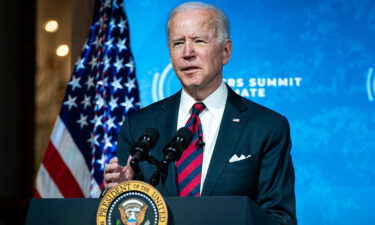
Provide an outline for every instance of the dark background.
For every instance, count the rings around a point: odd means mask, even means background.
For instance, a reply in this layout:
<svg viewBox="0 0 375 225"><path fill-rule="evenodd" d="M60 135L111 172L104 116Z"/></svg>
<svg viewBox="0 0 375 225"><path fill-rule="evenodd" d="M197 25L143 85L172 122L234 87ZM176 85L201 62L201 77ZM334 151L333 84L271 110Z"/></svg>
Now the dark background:
<svg viewBox="0 0 375 225"><path fill-rule="evenodd" d="M27 1L3 1L0 10L0 27L1 31L0 40L0 122L1 128L0 141L1 145L0 168L0 224L24 224L24 220L26 213L28 202L32 195L34 170L33 166L34 160L34 98L35 88L34 89L35 70L35 0L29 0Z"/></svg>

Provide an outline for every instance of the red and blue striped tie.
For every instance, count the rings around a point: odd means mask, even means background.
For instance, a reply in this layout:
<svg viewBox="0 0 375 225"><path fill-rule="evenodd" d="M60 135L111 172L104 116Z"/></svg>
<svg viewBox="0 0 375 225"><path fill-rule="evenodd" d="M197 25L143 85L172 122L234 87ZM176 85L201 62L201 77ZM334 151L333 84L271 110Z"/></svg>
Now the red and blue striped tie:
<svg viewBox="0 0 375 225"><path fill-rule="evenodd" d="M200 187L202 167L203 151L203 133L200 119L199 114L207 107L202 103L195 103L192 108L192 113L190 117L185 126L193 132L193 138L189 146L183 153L181 159L177 161L176 166L177 166L179 193L180 196L200 196Z"/></svg>

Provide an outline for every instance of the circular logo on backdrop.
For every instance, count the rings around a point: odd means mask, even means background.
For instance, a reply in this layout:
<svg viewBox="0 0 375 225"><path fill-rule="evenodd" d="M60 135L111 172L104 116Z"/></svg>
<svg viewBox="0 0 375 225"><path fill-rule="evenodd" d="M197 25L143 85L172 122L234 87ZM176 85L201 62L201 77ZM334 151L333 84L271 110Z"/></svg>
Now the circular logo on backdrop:
<svg viewBox="0 0 375 225"><path fill-rule="evenodd" d="M126 181L109 190L102 199L98 208L97 215L97 225L166 225L168 221L168 213L166 204L161 194L151 185L140 181Z"/></svg>
<svg viewBox="0 0 375 225"><path fill-rule="evenodd" d="M154 102L158 101L170 96L172 94L179 90L181 87L180 83L177 77L176 77L171 63L168 63L161 73L157 72L154 73L152 84L152 98Z"/></svg>
<svg viewBox="0 0 375 225"><path fill-rule="evenodd" d="M375 81L374 68L372 67L370 67L367 74L367 80L366 84L367 90L368 98L370 102L374 101L375 97Z"/></svg>

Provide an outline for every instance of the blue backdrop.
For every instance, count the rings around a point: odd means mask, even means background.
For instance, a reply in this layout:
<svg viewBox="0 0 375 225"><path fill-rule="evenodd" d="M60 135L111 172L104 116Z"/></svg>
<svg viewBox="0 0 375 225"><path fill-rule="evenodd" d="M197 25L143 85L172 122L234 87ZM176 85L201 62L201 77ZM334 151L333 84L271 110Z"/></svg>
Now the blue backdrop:
<svg viewBox="0 0 375 225"><path fill-rule="evenodd" d="M375 200L375 99L375 1L369 0L283 0L245 0L231 1L218 0L206 2L215 4L226 12L231 21L233 53L230 63L223 69L226 82L241 95L284 114L290 120L293 143L292 154L296 172L297 217L301 225L375 224L374 204ZM134 53L143 106L168 96L181 88L171 68L166 41L165 29L168 13L171 9L183 1L127 0L126 5L130 28L132 49Z"/></svg>

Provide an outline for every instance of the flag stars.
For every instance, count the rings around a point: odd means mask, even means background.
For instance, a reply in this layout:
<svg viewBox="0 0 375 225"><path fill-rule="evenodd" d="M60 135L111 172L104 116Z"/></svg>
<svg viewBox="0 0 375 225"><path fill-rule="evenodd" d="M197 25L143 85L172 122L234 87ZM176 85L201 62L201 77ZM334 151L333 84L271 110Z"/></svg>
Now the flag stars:
<svg viewBox="0 0 375 225"><path fill-rule="evenodd" d="M104 60L103 58L104 64L103 72L105 72L109 69L107 68L110 68L110 64L111 58L108 57L108 55L105 55Z"/></svg>
<svg viewBox="0 0 375 225"><path fill-rule="evenodd" d="M118 48L120 54L122 51L127 49L126 45L125 44L127 39L125 38L121 40L120 38L118 42L116 45Z"/></svg>
<svg viewBox="0 0 375 225"><path fill-rule="evenodd" d="M88 90L92 87L95 87L94 81L94 77L91 76L90 75L85 83L87 87L87 91Z"/></svg>
<svg viewBox="0 0 375 225"><path fill-rule="evenodd" d="M129 77L126 84L125 82L125 85L127 88L128 93L130 93L132 89L136 87L135 84L135 80L136 82L135 78L131 79Z"/></svg>
<svg viewBox="0 0 375 225"><path fill-rule="evenodd" d="M76 89L74 88L81 88L81 84L80 86L79 82L81 78L79 77L78 79L75 75L74 77L73 75L72 80L67 84L71 86L73 91Z"/></svg>
<svg viewBox="0 0 375 225"><path fill-rule="evenodd" d="M94 42L91 44L95 46L95 50L103 44L100 42L102 42L101 39L102 38L100 38L97 36L96 35Z"/></svg>
<svg viewBox="0 0 375 225"><path fill-rule="evenodd" d="M97 109L101 109L105 104L105 101L103 97L99 95L96 101L96 103Z"/></svg>
<svg viewBox="0 0 375 225"><path fill-rule="evenodd" d="M121 59L121 60L117 57L116 56L116 61L114 65L116 68L116 73L118 73L123 67L124 69L123 60L125 59Z"/></svg>
<svg viewBox="0 0 375 225"><path fill-rule="evenodd" d="M99 116L95 115L95 116L90 122L94 124L94 129L95 129L100 126L102 126L102 120L101 122L102 116Z"/></svg>
<svg viewBox="0 0 375 225"><path fill-rule="evenodd" d="M97 23L98 25L102 27L104 24L105 26L105 22L107 19L105 15L106 14L103 15L100 17L98 22Z"/></svg>
<svg viewBox="0 0 375 225"><path fill-rule="evenodd" d="M126 95L125 100L124 102L120 104L121 106L125 107L125 111L128 112L129 110L129 109L133 108L133 103L134 97L132 97L129 99Z"/></svg>
<svg viewBox="0 0 375 225"><path fill-rule="evenodd" d="M126 64L124 65L129 68L129 73L132 73L134 70L134 62L132 58L130 56L129 62Z"/></svg>
<svg viewBox="0 0 375 225"><path fill-rule="evenodd" d="M114 90L116 93L117 89L123 89L123 87L120 82L121 82L122 78L121 76L118 80L115 76L114 79L114 80L111 84L114 89Z"/></svg>
<svg viewBox="0 0 375 225"><path fill-rule="evenodd" d="M88 48L89 50L88 39L86 39L84 45L83 49L81 50L83 51L87 50Z"/></svg>
<svg viewBox="0 0 375 225"><path fill-rule="evenodd" d="M81 101L81 104L83 104L84 110L89 106L91 106L91 97L90 96L86 96L86 93L84 96L84 100Z"/></svg>
<svg viewBox="0 0 375 225"><path fill-rule="evenodd" d="M89 139L87 139L87 142L89 142L92 149L94 146L100 146L100 142L99 144L98 139L100 135L94 135L92 132L91 135Z"/></svg>
<svg viewBox="0 0 375 225"><path fill-rule="evenodd" d="M67 105L70 111L72 107L77 107L77 104L75 102L77 98L77 96L73 98L72 99L71 95L68 95L68 100L63 103L63 105Z"/></svg>
<svg viewBox="0 0 375 225"><path fill-rule="evenodd" d="M75 71L77 72L81 69L85 69L85 64L84 66L85 58L79 58L76 63L75 65L76 65Z"/></svg>
<svg viewBox="0 0 375 225"><path fill-rule="evenodd" d="M94 125L94 129L98 128L98 127L103 125L101 119L102 118L98 118L95 123Z"/></svg>
<svg viewBox="0 0 375 225"><path fill-rule="evenodd" d="M118 106L118 102L117 104L118 98L119 97L114 98L112 95L109 103L109 105L112 112L115 108L119 107Z"/></svg>
<svg viewBox="0 0 375 225"><path fill-rule="evenodd" d="M104 170L104 169L106 162L106 158L103 154L101 158L101 159L95 161L100 165L100 169L103 170Z"/></svg>
<svg viewBox="0 0 375 225"><path fill-rule="evenodd" d="M111 19L111 22L109 24L110 30L112 30L116 27L115 20L113 19Z"/></svg>
<svg viewBox="0 0 375 225"><path fill-rule="evenodd" d="M111 0L106 0L104 4L104 6L105 8L109 8L111 5Z"/></svg>
<svg viewBox="0 0 375 225"><path fill-rule="evenodd" d="M106 124L108 128L108 130L109 130L113 128L117 128L116 127L115 121L116 117L109 117L107 121L106 120Z"/></svg>
<svg viewBox="0 0 375 225"><path fill-rule="evenodd" d="M97 64L98 57L97 59L94 55L89 63L90 66L91 64L91 70L95 69L94 68Z"/></svg>
<svg viewBox="0 0 375 225"><path fill-rule="evenodd" d="M109 134L105 133L103 139L104 145L104 149L111 148L113 147L113 144L111 142L112 137L108 137L108 135Z"/></svg>
<svg viewBox="0 0 375 225"><path fill-rule="evenodd" d="M109 51L112 47L113 49L113 44L114 38L112 38L106 42L105 43L105 44L108 48Z"/></svg>
<svg viewBox="0 0 375 225"><path fill-rule="evenodd" d="M116 0L114 0L112 4L112 5L114 9L118 9L119 7L117 3L116 4Z"/></svg>
<svg viewBox="0 0 375 225"><path fill-rule="evenodd" d="M80 115L80 119L76 122L79 124L80 124L80 128L82 129L83 127L88 125L87 118L87 114L86 116L81 113Z"/></svg>
<svg viewBox="0 0 375 225"><path fill-rule="evenodd" d="M98 81L97 84L98 88L100 86L107 87L108 85L108 77L106 77L103 79Z"/></svg>
<svg viewBox="0 0 375 225"><path fill-rule="evenodd" d="M126 27L126 25L127 21L122 19L121 20L120 22L117 26L119 27L120 31L120 33L124 33L123 32Z"/></svg>

